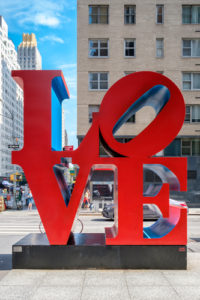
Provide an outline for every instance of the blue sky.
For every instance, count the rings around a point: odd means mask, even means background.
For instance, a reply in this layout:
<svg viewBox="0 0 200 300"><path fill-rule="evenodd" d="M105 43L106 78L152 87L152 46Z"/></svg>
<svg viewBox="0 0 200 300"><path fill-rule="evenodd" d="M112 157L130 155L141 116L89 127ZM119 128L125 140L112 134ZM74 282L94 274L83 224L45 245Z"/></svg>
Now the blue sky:
<svg viewBox="0 0 200 300"><path fill-rule="evenodd" d="M22 40L22 33L35 33L38 44L38 48L42 57L42 69L60 69L63 71L70 93L70 100L65 100L63 105L65 113L65 124L68 134L68 144L77 147L76 130L77 117L76 113L77 97L76 99L77 89L76 70L77 66L76 39L76 0L7 0L3 1L0 1L0 13L8 24L9 36L13 41L16 48Z"/></svg>

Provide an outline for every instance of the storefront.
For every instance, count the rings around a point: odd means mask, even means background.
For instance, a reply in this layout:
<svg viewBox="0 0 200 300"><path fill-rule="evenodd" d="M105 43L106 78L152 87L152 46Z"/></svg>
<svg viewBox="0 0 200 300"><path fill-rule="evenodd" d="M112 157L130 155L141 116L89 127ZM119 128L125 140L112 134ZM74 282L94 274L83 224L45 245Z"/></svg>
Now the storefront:
<svg viewBox="0 0 200 300"><path fill-rule="evenodd" d="M101 209L103 208L105 204L109 204L113 202L114 198L114 172L111 170L94 170L92 174L91 173L90 187L90 191L91 197L90 201L92 202L95 209L96 210Z"/></svg>

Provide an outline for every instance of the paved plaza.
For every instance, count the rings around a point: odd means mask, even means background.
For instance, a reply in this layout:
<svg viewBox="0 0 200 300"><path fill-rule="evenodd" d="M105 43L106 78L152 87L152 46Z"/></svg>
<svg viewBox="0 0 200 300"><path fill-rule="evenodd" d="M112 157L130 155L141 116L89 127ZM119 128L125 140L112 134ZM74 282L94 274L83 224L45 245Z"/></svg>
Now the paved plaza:
<svg viewBox="0 0 200 300"><path fill-rule="evenodd" d="M31 299L42 300L67 299L71 300L75 299L88 300L133 299L200 299L200 249L198 240L200 237L200 215L198 210L192 209L188 218L188 268L186 271L162 270L11 270L11 245L29 233L35 233L39 232L40 219L36 210L29 212L25 210L21 211L7 211L0 214L0 299ZM104 219L99 215L80 214L80 218L84 224L84 228L83 232L103 232L104 227L111 226L112 222ZM78 221L74 229L77 233L80 230Z"/></svg>

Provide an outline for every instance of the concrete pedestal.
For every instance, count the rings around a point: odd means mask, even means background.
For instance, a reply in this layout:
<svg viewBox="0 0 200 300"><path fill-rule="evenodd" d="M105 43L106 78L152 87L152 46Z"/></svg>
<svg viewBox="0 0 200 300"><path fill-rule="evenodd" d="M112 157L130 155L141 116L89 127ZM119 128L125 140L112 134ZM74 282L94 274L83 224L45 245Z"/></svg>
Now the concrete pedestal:
<svg viewBox="0 0 200 300"><path fill-rule="evenodd" d="M183 245L161 246L152 246L136 245L138 246L121 245L115 246L105 245L105 234L97 233L95 234L90 233L86 234L72 234L67 245L50 245L45 234L30 234L25 237L12 246L12 263L13 269L88 269L92 268L97 269L186 269L187 265L187 247Z"/></svg>

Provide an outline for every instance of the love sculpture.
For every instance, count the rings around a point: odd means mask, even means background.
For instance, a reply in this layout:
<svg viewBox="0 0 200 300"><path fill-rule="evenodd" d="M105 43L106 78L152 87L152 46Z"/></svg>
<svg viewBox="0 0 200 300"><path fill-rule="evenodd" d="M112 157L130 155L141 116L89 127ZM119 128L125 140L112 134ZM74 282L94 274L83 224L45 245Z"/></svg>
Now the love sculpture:
<svg viewBox="0 0 200 300"><path fill-rule="evenodd" d="M52 107L60 107L63 100L69 97L69 93L61 71L13 71L12 76L24 91L24 146L22 150L12 152L12 162L22 167L30 187L50 245L67 245L70 235L72 226L85 189L90 171L94 166L113 166L117 171L118 196L115 214L115 223L113 227L106 228L105 239L105 245L128 246L141 245L178 245L182 246L187 244L187 210L179 206L169 205L169 190L176 190L185 191L187 184L187 162L185 158L154 156L160 151L169 145L177 135L181 128L184 121L185 111L185 105L181 92L173 82L163 75L152 72L138 72L124 77L118 81L108 90L103 99L98 113L94 113L92 126L76 151L52 151ZM126 144L120 143L115 139L114 134L131 116L144 106L152 106L156 112L156 117L142 132ZM61 162L63 157L72 157L72 164L77 164L80 168L70 200L67 205L63 198L64 193L57 182L53 167ZM150 169L157 173L163 181L162 188L155 194L143 193L143 172L145 168ZM143 229L143 204L157 204L163 216L152 226ZM99 146L100 140L109 155L108 157L99 157ZM51 98L51 91L52 87L58 99L55 104ZM179 251L187 251L183 247Z"/></svg>

